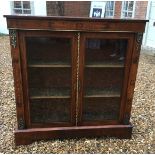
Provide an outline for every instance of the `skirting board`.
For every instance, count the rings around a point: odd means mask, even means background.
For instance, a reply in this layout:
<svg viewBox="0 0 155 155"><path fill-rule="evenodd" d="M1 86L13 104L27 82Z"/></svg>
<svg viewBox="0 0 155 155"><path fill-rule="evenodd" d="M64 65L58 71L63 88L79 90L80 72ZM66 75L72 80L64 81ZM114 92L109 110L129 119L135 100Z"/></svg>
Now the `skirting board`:
<svg viewBox="0 0 155 155"><path fill-rule="evenodd" d="M46 140L60 138L70 138L89 137L100 137L104 136L109 137L123 138L127 138L127 139L131 138L133 126L130 124L128 125L113 125L95 126L81 126L76 127L74 126L70 127L66 127L42 128L37 128L20 130L16 130L15 133L15 144L18 145L25 145L30 144L35 141L38 140Z"/></svg>

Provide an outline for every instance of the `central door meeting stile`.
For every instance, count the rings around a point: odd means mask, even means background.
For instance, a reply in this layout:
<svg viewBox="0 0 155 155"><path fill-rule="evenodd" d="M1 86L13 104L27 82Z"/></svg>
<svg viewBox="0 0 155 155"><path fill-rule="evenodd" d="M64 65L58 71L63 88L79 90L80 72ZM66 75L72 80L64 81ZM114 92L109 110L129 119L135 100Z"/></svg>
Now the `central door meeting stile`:
<svg viewBox="0 0 155 155"><path fill-rule="evenodd" d="M76 126L78 126L78 122L79 118L78 120L79 114L79 94L80 88L79 73L79 67L80 53L80 32L78 32L77 35L77 68L76 77L77 85L76 100Z"/></svg>

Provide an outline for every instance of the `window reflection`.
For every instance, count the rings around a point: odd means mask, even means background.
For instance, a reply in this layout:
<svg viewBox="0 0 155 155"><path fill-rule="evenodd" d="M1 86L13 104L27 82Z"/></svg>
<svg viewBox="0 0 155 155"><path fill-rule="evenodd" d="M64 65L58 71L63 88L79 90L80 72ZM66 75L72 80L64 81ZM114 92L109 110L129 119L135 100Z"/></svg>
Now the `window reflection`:
<svg viewBox="0 0 155 155"><path fill-rule="evenodd" d="M102 61L106 59L107 60L123 61L125 57L125 53L127 44L127 41L125 40L117 39L119 40L103 39L105 40L101 39L88 39L86 43L87 52L86 50L87 55L86 58L86 62L93 58L93 55L95 60L95 58L100 59L100 61ZM97 56L100 55L100 57ZM90 58L91 56L92 58ZM90 53L91 52L93 53Z"/></svg>

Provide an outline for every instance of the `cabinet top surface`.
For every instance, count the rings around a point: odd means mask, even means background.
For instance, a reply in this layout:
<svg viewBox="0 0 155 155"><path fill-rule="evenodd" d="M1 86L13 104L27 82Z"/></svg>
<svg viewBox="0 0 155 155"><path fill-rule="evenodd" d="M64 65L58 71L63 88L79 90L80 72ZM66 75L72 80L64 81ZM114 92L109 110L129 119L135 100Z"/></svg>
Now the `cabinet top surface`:
<svg viewBox="0 0 155 155"><path fill-rule="evenodd" d="M127 19L110 19L92 18L72 17L52 16L31 16L11 15L5 15L3 16L7 18L7 27L10 29L30 30L43 30L62 31L89 31L97 32L106 31L125 32L123 31L132 32L144 32L145 28L145 25L148 20Z"/></svg>
<svg viewBox="0 0 155 155"><path fill-rule="evenodd" d="M3 16L9 19L17 19L21 20L19 19L34 20L36 19L39 20L37 19L42 20L63 20L78 21L99 21L114 22L136 22L134 23L139 22L147 22L150 20L140 19L118 19L114 18L116 19L106 18L97 18L81 17L74 17L64 16L66 17L62 16L30 16L14 15L5 15Z"/></svg>

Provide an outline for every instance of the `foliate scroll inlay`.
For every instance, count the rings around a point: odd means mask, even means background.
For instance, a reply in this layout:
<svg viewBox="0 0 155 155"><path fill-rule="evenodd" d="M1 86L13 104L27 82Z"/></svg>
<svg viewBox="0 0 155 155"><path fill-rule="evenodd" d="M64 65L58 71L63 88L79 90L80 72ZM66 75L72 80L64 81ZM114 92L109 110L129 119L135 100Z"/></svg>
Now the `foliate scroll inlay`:
<svg viewBox="0 0 155 155"><path fill-rule="evenodd" d="M12 29L11 28L10 33L11 44L13 47L14 48L15 48L17 43L17 41L16 30Z"/></svg>
<svg viewBox="0 0 155 155"><path fill-rule="evenodd" d="M138 54L138 56L141 48L141 46L143 37L143 33L142 32L138 32L136 36L136 50Z"/></svg>
<svg viewBox="0 0 155 155"><path fill-rule="evenodd" d="M15 86L16 94L16 103L18 107L21 107L22 106L21 102L22 104L21 97L21 91L20 86L19 75L18 71L19 69L17 65L18 64L14 64L14 73L15 79L14 80L15 84L16 88Z"/></svg>
<svg viewBox="0 0 155 155"><path fill-rule="evenodd" d="M19 130L21 130L25 128L25 123L23 118L21 117L20 116L19 120L18 124L19 122L18 126Z"/></svg>

